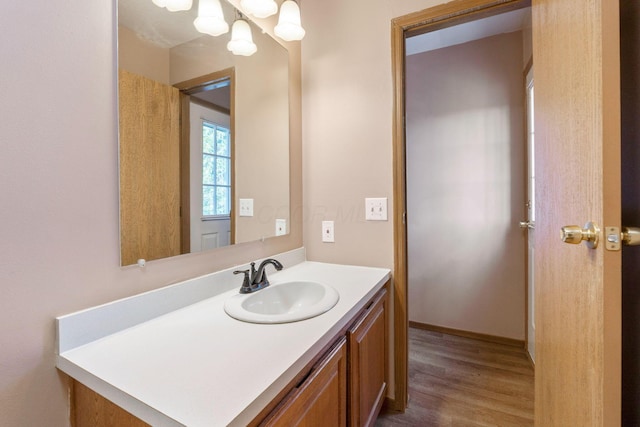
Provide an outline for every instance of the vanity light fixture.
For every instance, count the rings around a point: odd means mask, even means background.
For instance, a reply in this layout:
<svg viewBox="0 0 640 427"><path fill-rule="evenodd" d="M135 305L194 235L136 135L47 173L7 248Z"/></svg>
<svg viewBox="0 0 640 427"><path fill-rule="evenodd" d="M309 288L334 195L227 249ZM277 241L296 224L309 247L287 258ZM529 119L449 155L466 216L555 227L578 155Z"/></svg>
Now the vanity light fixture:
<svg viewBox="0 0 640 427"><path fill-rule="evenodd" d="M194 21L194 25L199 32L215 36L227 33L229 30L229 26L225 20L220 2L220 0L199 0L198 9L198 16Z"/></svg>
<svg viewBox="0 0 640 427"><path fill-rule="evenodd" d="M286 41L293 41L302 40L305 34L305 30L301 26L300 10L298 4L293 0L285 0L281 6L278 23L274 28L275 35Z"/></svg>
<svg viewBox="0 0 640 427"><path fill-rule="evenodd" d="M252 36L251 29L247 21L239 17L233 24L232 28L231 39L227 45L227 49L235 55L246 56L250 56L257 51L257 47L253 41Z"/></svg>
<svg viewBox="0 0 640 427"><path fill-rule="evenodd" d="M153 3L157 6L161 8L165 8L166 6L166 0L152 0Z"/></svg>
<svg viewBox="0 0 640 427"><path fill-rule="evenodd" d="M241 0L240 5L246 13L254 16L260 18L265 18L273 15L277 13L278 8L277 3L273 0Z"/></svg>

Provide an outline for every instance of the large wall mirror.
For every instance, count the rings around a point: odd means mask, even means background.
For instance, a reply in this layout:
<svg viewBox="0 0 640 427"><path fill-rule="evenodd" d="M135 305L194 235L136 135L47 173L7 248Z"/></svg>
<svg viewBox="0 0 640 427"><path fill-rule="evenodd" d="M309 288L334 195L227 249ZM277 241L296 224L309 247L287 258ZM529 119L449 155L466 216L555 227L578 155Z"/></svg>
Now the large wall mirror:
<svg viewBox="0 0 640 427"><path fill-rule="evenodd" d="M121 265L135 264L138 259L151 260L249 242L288 233L290 220L289 167L289 61L287 49L248 19L257 51L251 56L237 56L226 50L231 32L215 37L197 32L193 24L198 8L198 0L189 11L173 12L158 7L150 0L118 0L119 123L120 165L120 221ZM230 3L222 0L224 16L230 27L240 14Z"/></svg>

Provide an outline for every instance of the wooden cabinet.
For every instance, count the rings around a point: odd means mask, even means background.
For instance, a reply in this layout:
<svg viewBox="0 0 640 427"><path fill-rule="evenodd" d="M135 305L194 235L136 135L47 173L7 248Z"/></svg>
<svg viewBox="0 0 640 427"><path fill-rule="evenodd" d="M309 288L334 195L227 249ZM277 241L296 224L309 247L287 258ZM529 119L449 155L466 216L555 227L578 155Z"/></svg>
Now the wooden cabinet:
<svg viewBox="0 0 640 427"><path fill-rule="evenodd" d="M365 311L347 332L349 357L349 410L350 426L373 426L384 401L387 385L387 335L387 292L384 288L369 305Z"/></svg>
<svg viewBox="0 0 640 427"><path fill-rule="evenodd" d="M312 369L308 377L295 387L283 401L261 425L266 426L329 426L342 427L347 425L347 349L346 340L343 336L323 359Z"/></svg>
<svg viewBox="0 0 640 427"><path fill-rule="evenodd" d="M346 342L346 353L340 359L345 359L348 372L346 396L337 384L342 371L329 367L328 362L321 362L312 369L308 379L302 381L303 387L295 387L271 413L261 425L294 426L373 426L384 401L387 388L388 357L387 308L388 294L385 287L378 293L337 338L340 347ZM332 375L334 383L332 387L323 384L328 384L325 375ZM323 360L330 360L336 357L334 348ZM342 419L343 409L346 405L347 419Z"/></svg>

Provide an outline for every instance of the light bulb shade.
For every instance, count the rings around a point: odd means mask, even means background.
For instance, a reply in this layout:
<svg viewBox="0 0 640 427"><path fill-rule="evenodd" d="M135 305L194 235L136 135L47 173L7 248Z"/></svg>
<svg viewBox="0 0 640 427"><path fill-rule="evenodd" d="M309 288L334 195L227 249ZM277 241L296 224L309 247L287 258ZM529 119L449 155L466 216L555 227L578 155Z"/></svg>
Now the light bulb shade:
<svg viewBox="0 0 640 427"><path fill-rule="evenodd" d="M257 51L257 47L252 39L251 29L247 21L240 19L235 21L232 27L232 32L231 39L227 45L227 49L233 53L234 55L249 56Z"/></svg>
<svg viewBox="0 0 640 427"><path fill-rule="evenodd" d="M282 39L287 41L302 40L305 34L305 30L301 27L300 11L299 7L295 1L291 0L286 0L281 6L278 23L274 28L275 35Z"/></svg>
<svg viewBox="0 0 640 427"><path fill-rule="evenodd" d="M229 27L224 18L221 5L219 0L199 0L198 12L198 16L194 21L194 25L199 32L215 36L227 33L229 31Z"/></svg>
<svg viewBox="0 0 640 427"><path fill-rule="evenodd" d="M273 0L241 0L240 4L243 10L247 13L259 18L265 18L273 15L277 13L278 8L277 3Z"/></svg>
<svg viewBox="0 0 640 427"><path fill-rule="evenodd" d="M152 0L153 3L157 6L161 8L162 8L166 7L166 0Z"/></svg>
<svg viewBox="0 0 640 427"><path fill-rule="evenodd" d="M192 6L192 1L194 0L165 0L167 10L172 11L170 12L181 11L190 10Z"/></svg>

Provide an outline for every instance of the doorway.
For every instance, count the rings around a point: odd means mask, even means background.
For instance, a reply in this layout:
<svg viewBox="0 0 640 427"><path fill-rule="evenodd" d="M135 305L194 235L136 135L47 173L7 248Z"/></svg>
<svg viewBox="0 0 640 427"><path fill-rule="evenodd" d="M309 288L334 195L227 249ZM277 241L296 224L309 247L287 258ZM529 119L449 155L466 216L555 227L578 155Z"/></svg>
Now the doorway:
<svg viewBox="0 0 640 427"><path fill-rule="evenodd" d="M459 12L465 8L459 4L453 6L447 4L429 9L422 14L413 14L393 21L393 60L396 90L394 110L396 117L394 121L394 168L395 172L394 189L394 227L396 235L395 244L395 355L395 368L396 396L394 409L403 410L407 403L407 383L408 361L407 336L410 310L407 304L409 299L409 250L408 225L411 221L411 213L407 211L408 205L409 173L405 176L409 154L407 149L406 140L409 136L406 127L408 121L406 100L407 82L405 71L408 67L405 55L405 40L407 36L413 36L496 15L530 6L530 1L519 1L503 2L497 5L489 1L479 7L477 1L465 11ZM524 335L524 289L521 289L522 299L520 306L520 329ZM525 169L523 152L518 163L518 168L523 178ZM517 228L517 224L524 214L524 200L520 205L521 212L512 224ZM522 178L522 184L518 191L523 198L526 186ZM496 336L505 334L491 331L480 335ZM453 330L470 329L466 326L454 325ZM524 247L520 247L522 256L520 262L524 263ZM446 167L446 161L434 167ZM519 274L524 282L524 269ZM464 174L464 168L457 173ZM521 95L525 94L520 85ZM524 101L520 105L523 112ZM524 138L524 130L519 136ZM472 324L474 320L466 319ZM467 245L474 244L470 240ZM519 119L524 119L523 113ZM464 267L451 267L460 269Z"/></svg>
<svg viewBox="0 0 640 427"><path fill-rule="evenodd" d="M185 125L181 127L180 149L181 169L180 185L181 189L181 233L183 253L206 250L235 244L235 215L233 211L233 204L235 188L235 149L234 145L235 135L234 105L235 79L235 69L229 68L174 85L180 90L181 120Z"/></svg>

